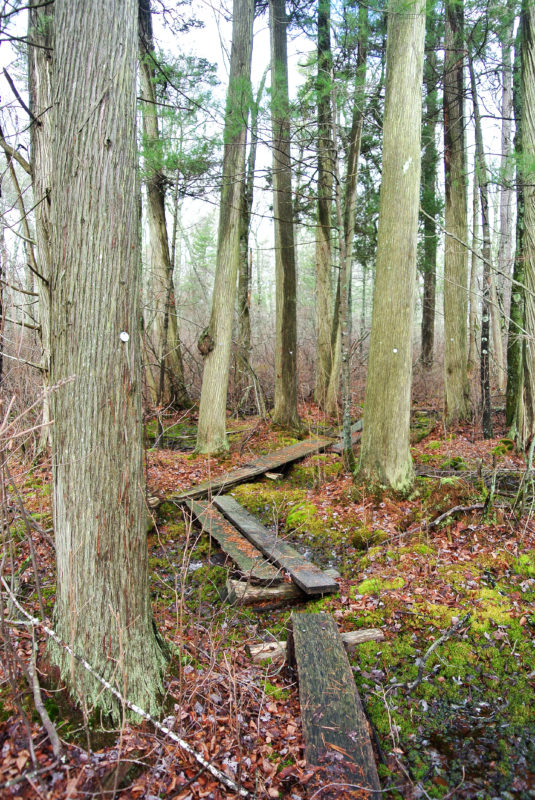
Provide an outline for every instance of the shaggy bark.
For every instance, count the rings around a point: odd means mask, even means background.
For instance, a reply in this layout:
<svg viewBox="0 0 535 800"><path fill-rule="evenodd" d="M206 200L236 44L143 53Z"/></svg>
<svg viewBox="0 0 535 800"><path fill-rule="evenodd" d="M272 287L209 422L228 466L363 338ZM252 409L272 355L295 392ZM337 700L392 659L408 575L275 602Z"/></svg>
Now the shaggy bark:
<svg viewBox="0 0 535 800"><path fill-rule="evenodd" d="M164 659L154 632L149 592L142 440L139 270L139 235L136 132L137 1L56 0L55 95L51 214L51 378L54 384L64 383L53 393L53 496L57 565L55 617L57 634L131 701L153 713L158 710ZM123 709L63 648L51 645L50 654L70 690L87 709L96 705L119 722Z"/></svg>
<svg viewBox="0 0 535 800"><path fill-rule="evenodd" d="M397 491L406 491L413 481L413 469L409 446L412 357L412 329L415 292L420 176L421 97L425 32L425 1L418 0L407 7L403 0L392 0L389 4L385 108L376 277L366 392L365 396L360 468L360 473L372 483L388 486Z"/></svg>

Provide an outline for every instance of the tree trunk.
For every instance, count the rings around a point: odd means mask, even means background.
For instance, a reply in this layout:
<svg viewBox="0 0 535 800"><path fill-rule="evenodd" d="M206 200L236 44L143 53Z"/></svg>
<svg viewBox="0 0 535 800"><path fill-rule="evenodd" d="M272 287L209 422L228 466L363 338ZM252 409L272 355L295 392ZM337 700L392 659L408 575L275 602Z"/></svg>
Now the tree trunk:
<svg viewBox="0 0 535 800"><path fill-rule="evenodd" d="M421 361L424 369L430 369L433 364L436 295L436 269L438 240L436 218L440 211L440 203L437 197L437 175L439 158L436 143L436 130L438 114L437 91L437 58L435 49L437 45L437 25L432 19L435 12L434 3L430 10L426 41L426 48L428 54L424 67L424 80L426 103L425 121L422 130L423 149L422 162L422 177L421 198L423 231L424 240L422 269L424 282L421 332Z"/></svg>
<svg viewBox="0 0 535 800"><path fill-rule="evenodd" d="M363 4L359 4L359 32L352 121L348 147L346 175L344 185L343 230L346 257L349 262L345 266L340 253L340 267L333 319L333 330L331 334L332 362L326 400L326 410L329 415L334 416L337 412L340 372L344 362L342 326L352 323L350 319L344 323L344 314L350 314L348 299L342 297L342 288L343 282L342 273L346 270L346 286L349 293L351 285L351 268L356 211L358 174L362 131L366 99L366 66L368 43L368 8ZM351 332L350 326L346 333L348 348Z"/></svg>
<svg viewBox="0 0 535 800"><path fill-rule="evenodd" d="M265 411L263 404L262 391L250 366L251 334L250 308L251 302L252 262L252 251L249 244L251 216L253 203L255 170L258 139L258 125L260 106L267 76L268 68L266 68L260 82L255 100L252 106L250 123L251 133L251 139L247 161L247 176L242 186L241 201L240 236L240 261L238 279L238 340L237 344L238 356L238 372L240 376L241 391L244 392L251 378L255 384L255 391L258 396L264 415Z"/></svg>
<svg viewBox="0 0 535 800"><path fill-rule="evenodd" d="M515 150L517 198L516 243L511 296L507 352L506 424L510 429L510 438L516 438L518 433L518 412L521 405L522 383L522 333L524 317L524 257L523 252L524 206L521 163L522 151L521 119L522 97L521 52L522 24L518 29L515 45L515 53L513 77L513 103L516 129L514 145Z"/></svg>
<svg viewBox="0 0 535 800"><path fill-rule="evenodd" d="M273 414L273 422L286 428L299 428L297 405L297 356L296 277L290 141L287 41L286 34L287 20L284 0L270 0L271 68L272 91L271 108L273 139L273 182L276 274L276 343L275 366L275 406Z"/></svg>
<svg viewBox="0 0 535 800"><path fill-rule="evenodd" d="M513 113L513 73L511 55L515 15L512 0L508 0L508 7L509 21L503 35L501 44L502 60L502 108L501 155L502 164L501 173L502 185L500 191L500 225L498 255L498 266L499 272L498 281L503 297L504 312L507 319L509 312L509 279L513 266L513 189L514 171L512 121Z"/></svg>
<svg viewBox="0 0 535 800"><path fill-rule="evenodd" d="M60 386L53 394L53 483L57 576L55 622L58 635L129 699L152 713L158 713L164 659L155 635L149 595L142 437L140 339L139 244L136 126L137 1L56 0L55 92L53 161L51 201L51 380ZM50 654L70 690L87 710L97 706L119 723L124 709L60 646L52 644Z"/></svg>
<svg viewBox="0 0 535 800"><path fill-rule="evenodd" d="M319 0L317 15L317 70L316 89L318 113L318 158L316 252L316 333L317 351L315 391L315 400L321 408L325 407L327 389L331 367L332 273L331 236L333 200L333 165L334 149L332 136L331 89L332 56L330 38L330 0Z"/></svg>
<svg viewBox="0 0 535 800"><path fill-rule="evenodd" d="M490 356L491 342L490 338L491 294L491 246L489 212L488 185L488 176L487 172L476 84L472 58L470 56L469 61L470 78L473 104L476 141L476 152L475 157L480 195L483 241L482 248L483 270L481 330L480 373L482 404L482 413L483 433L485 438L492 438L491 396L490 391Z"/></svg>
<svg viewBox="0 0 535 800"><path fill-rule="evenodd" d="M478 313L477 309L478 301L478 288L477 273L479 260L477 254L479 247L478 231L479 225L479 188L478 173L475 169L473 185L472 242L469 299L470 299L469 314L469 343L467 367L469 378L471 378L475 372L477 359L477 345Z"/></svg>
<svg viewBox="0 0 535 800"><path fill-rule="evenodd" d="M40 335L42 350L41 361L44 393L42 417L43 426L41 431L38 452L44 451L50 439L50 399L48 393L50 361L50 330L49 326L50 300L48 281L50 274L50 197L52 164L51 160L52 136L52 80L54 36L54 7L31 8L29 15L29 40L39 46L28 47L28 79L30 110L41 123L30 125L31 160L33 181L34 212L39 270L45 281L36 278L34 285L39 297L39 313ZM37 0L31 5L40 5Z"/></svg>
<svg viewBox="0 0 535 800"><path fill-rule="evenodd" d="M185 385L183 363L179 339L173 280L173 265L170 258L165 209L166 184L163 171L161 147L159 134L155 87L154 50L150 0L139 0L140 81L142 98L143 140L145 155L144 163L150 250L149 307L145 322L145 332L152 341L152 348L156 354L158 361L153 382L149 381L149 386L154 385L158 387L157 395L151 399L161 405L172 404L180 409L191 406Z"/></svg>
<svg viewBox="0 0 535 800"><path fill-rule="evenodd" d="M204 358L204 369L198 422L197 451L203 453L213 453L228 450L226 431L226 408L236 287L239 262L241 195L244 178L246 129L251 96L250 80L254 0L234 0L231 60L225 117L223 171L221 192L217 258L210 323L198 343Z"/></svg>
<svg viewBox="0 0 535 800"><path fill-rule="evenodd" d="M420 177L421 98L425 31L425 1L421 0L410 5L409 11L403 0L391 0L389 7L387 47L387 66L377 260L368 372L365 398L360 468L360 474L373 484L386 485L396 491L405 491L412 485L413 471L409 446L412 357L412 332L416 271Z"/></svg>
<svg viewBox="0 0 535 800"><path fill-rule="evenodd" d="M445 415L448 423L467 418L470 413L469 390L467 371L467 252L463 243L467 238L467 217L465 139L463 58L464 46L464 17L463 4L454 0L446 0L444 86L445 227L448 234L445 239L444 273Z"/></svg>
<svg viewBox="0 0 535 800"><path fill-rule="evenodd" d="M521 159L524 215L523 244L525 290L524 306L523 385L519 401L518 424L518 436L520 444L525 448L535 443L535 7L530 0L523 0L521 21L522 29L522 83L521 128L522 154ZM534 453L530 447L531 458Z"/></svg>

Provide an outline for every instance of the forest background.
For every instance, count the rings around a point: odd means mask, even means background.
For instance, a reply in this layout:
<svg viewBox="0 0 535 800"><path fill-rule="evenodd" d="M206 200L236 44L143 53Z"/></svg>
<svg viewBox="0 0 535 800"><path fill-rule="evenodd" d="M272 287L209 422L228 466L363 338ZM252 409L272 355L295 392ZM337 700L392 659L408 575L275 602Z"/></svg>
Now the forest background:
<svg viewBox="0 0 535 800"><path fill-rule="evenodd" d="M265 796L327 796L330 772L309 771L303 752L294 676L250 665L245 648L253 637L286 636L288 615L276 611L265 626L257 612L219 610L219 597L230 568L215 561L171 498L179 490L246 462L261 452L342 426L343 463L331 454L296 467L273 490L268 479L234 490L240 502L323 564L340 568L340 595L317 603L345 628L379 625L387 641L363 644L351 661L369 713L386 790L393 796L522 796L533 789L533 715L524 699L533 692L533 598L532 463L535 444L534 299L535 13L531 3L393 2L382 4L234 0L232 9L208 4L58 0L54 3L4 3L1 13L2 105L1 331L3 515L3 789L31 797L31 791L134 796L219 796L237 791ZM140 721L140 709L156 727L156 758ZM351 421L363 417L363 432L356 461ZM169 709L173 751L156 716ZM146 549L146 511L157 525ZM471 746L476 764L468 775L464 765ZM99 740L106 723L116 730Z"/></svg>

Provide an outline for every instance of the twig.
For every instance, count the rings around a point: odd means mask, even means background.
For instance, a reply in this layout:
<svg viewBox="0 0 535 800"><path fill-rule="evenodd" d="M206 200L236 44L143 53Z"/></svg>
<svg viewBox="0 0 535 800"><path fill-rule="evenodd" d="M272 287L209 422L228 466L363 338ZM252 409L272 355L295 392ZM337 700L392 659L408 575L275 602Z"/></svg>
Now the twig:
<svg viewBox="0 0 535 800"><path fill-rule="evenodd" d="M124 706L137 715L149 722L160 732L169 738L190 755L214 777L241 797L251 797L250 793L245 789L239 786L224 773L215 767L168 727L160 723L145 710L123 697L119 691L97 673L89 663L82 657L76 654L72 648L64 642L60 638L55 632L37 618L30 615L20 604L10 589L3 576L1 581L11 600L16 607L31 625L41 628L48 637L52 639L88 671L96 681L106 689Z"/></svg>
<svg viewBox="0 0 535 800"><path fill-rule="evenodd" d="M27 113L30 117L33 122L39 126L43 123L37 118L26 104L20 95L13 80L5 68L4 68L3 72L14 94L18 100L21 106Z"/></svg>
<svg viewBox="0 0 535 800"><path fill-rule="evenodd" d="M62 746L55 727L50 718L42 700L41 689L38 679L36 661L36 652L37 646L35 640L34 630L32 627L32 657L30 667L31 686L35 705L50 741L54 755L58 760L62 758Z"/></svg>
<svg viewBox="0 0 535 800"><path fill-rule="evenodd" d="M466 613L459 621L453 625L441 636L433 642L426 652L423 657L417 659L416 662L418 665L418 674L415 680L411 683L407 685L409 692L413 690L422 682L424 675L423 675L426 662L436 648L450 638L455 633L461 629L470 620L470 614Z"/></svg>
<svg viewBox="0 0 535 800"><path fill-rule="evenodd" d="M484 503L478 503L469 506L465 506L459 505L452 508L442 514L428 524L428 528L436 527L440 522L456 513L464 512L463 513L486 508Z"/></svg>

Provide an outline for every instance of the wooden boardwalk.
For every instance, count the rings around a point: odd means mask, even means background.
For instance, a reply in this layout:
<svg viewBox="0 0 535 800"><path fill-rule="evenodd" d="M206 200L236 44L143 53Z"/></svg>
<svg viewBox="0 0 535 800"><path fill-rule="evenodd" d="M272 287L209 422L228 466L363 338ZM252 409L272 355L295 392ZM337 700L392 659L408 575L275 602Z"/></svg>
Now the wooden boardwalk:
<svg viewBox="0 0 535 800"><path fill-rule="evenodd" d="M292 581L307 594L312 595L329 593L338 591L338 583L318 567L303 557L297 550L266 528L253 516L248 512L231 496L226 495L214 498L213 502L224 515L243 535L255 547L260 551L272 562L290 574Z"/></svg>
<svg viewBox="0 0 535 800"><path fill-rule="evenodd" d="M260 457L252 463L235 469L229 472L193 487L170 498L174 502L180 503L190 499L213 496L236 485L277 469L313 454L322 452L334 444L333 438L319 437L282 448Z"/></svg>
<svg viewBox="0 0 535 800"><path fill-rule="evenodd" d="M217 541L221 548L237 565L242 573L253 583L266 585L274 585L282 582L282 576L281 571L268 563L263 554L246 539L211 505L194 501L187 501L187 507L200 524L203 531L207 533Z"/></svg>
<svg viewBox="0 0 535 800"><path fill-rule="evenodd" d="M305 744L305 758L310 764L326 766L333 763L333 757L339 759L336 763L336 782L362 787L372 799L381 797L381 790L367 723L346 653L335 621L330 615L293 612L291 616L291 636L288 646L289 656L297 666L301 712ZM362 798L362 790L355 791L355 797Z"/></svg>

